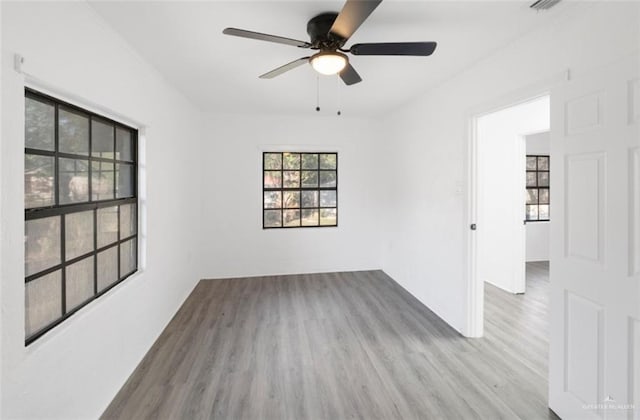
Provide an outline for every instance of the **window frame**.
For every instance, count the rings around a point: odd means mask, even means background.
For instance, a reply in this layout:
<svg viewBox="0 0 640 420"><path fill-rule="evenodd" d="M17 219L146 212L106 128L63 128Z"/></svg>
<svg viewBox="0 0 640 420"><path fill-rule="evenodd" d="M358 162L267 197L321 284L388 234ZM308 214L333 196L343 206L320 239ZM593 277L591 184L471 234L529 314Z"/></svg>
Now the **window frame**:
<svg viewBox="0 0 640 420"><path fill-rule="evenodd" d="M550 183L551 162L550 155L538 154L527 154L525 159L532 158L536 159L536 170L531 170L525 167L525 174L532 173L536 173L536 186L529 187L526 181L526 174L525 177L525 187L527 192L530 190L537 190L537 204L528 204L527 201L528 194L525 198L525 223L547 222L551 222L551 181ZM538 219L528 219L527 206L538 206ZM540 189L545 189L549 191L549 199L547 203L540 203ZM539 209L541 205L546 205L549 207L548 218L542 219L539 218L540 211ZM539 186L539 173L547 173L549 182L547 186ZM539 158L546 158L548 163L548 169L539 169Z"/></svg>
<svg viewBox="0 0 640 420"><path fill-rule="evenodd" d="M106 294L115 287L139 271L139 229L140 225L139 221L138 184L139 152L138 129L89 110L25 86L24 100L30 99L54 106L54 150L44 150L27 147L25 136L24 156L31 155L53 157L54 196L52 205L31 208L27 208L23 200L25 229L28 221L51 217L59 217L60 227L60 263L27 276L25 270L25 297L27 284L49 274L60 271L61 303L59 317L28 336L25 323L25 347L31 344L68 319L87 305ZM87 162L87 201L60 204L60 158L83 160ZM88 151L86 155L59 151L60 142L59 135L59 111L61 107L65 110L85 116L88 121ZM66 255L66 241L65 216L86 211L93 211L93 250L67 260ZM66 308L66 267L89 258L93 258L93 295L70 309ZM94 200L92 195L93 171L93 162L105 162L114 164L113 198ZM114 156L110 158L92 155L93 120L113 126ZM98 209L117 206L117 240L98 248ZM98 255L102 252L113 248L117 248L117 279L102 290L98 290ZM118 198L118 183L116 179L116 167L121 163L132 167L132 189L131 196ZM131 134L131 160L116 159L118 128ZM121 238L121 206L132 204L135 211L133 234ZM121 245L133 240L134 269L127 273L121 273ZM27 309L25 304L25 322Z"/></svg>
<svg viewBox="0 0 640 420"><path fill-rule="evenodd" d="M281 229L314 228L335 228L339 226L339 196L338 192L339 180L339 159L337 151L302 151L282 150L262 151L262 169L261 173L262 179L261 204L262 218L262 230ZM279 209L281 213L281 226L265 226L265 210L278 210L278 208L266 208L264 204L264 193L272 191L281 192L281 201L286 191L298 191L300 194L300 207L296 208L284 208L282 201ZM315 187L303 187L301 181L298 187L294 188L284 188L284 174L287 170L300 172L300 174L304 171L315 171L318 175L318 185ZM267 188L265 184L265 171L280 171L281 175L281 186L278 188ZM302 207L302 191L318 191L318 205L314 207ZM284 226L284 210L298 210L300 213L300 224L292 226ZM302 210L318 210L318 225L302 225ZM336 199L335 206L330 206L324 207L320 205L320 191L335 191ZM298 169L284 169L284 154L296 154L300 155L300 165ZM335 187L320 187L320 175L323 171L336 173ZM335 224L327 225L322 225L321 220L320 213L322 209L334 209L336 213L336 219ZM320 169L320 155L335 155L335 169ZM314 169L308 168L302 169L303 155L318 155L318 166ZM266 162L266 155L279 154L281 164L279 169L267 169L265 164Z"/></svg>

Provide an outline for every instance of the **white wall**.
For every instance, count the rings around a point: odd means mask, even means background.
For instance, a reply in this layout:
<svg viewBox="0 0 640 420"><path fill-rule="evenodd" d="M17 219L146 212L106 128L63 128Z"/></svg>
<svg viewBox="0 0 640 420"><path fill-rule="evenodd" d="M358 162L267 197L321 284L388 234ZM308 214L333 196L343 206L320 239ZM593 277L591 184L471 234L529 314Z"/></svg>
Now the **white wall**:
<svg viewBox="0 0 640 420"><path fill-rule="evenodd" d="M506 105L514 100L513 93L525 90L529 94L537 86L541 91L549 87L546 81L560 76L569 67L575 74L628 54L638 48L639 4L613 2L585 3L580 4L584 11L580 14L539 29L473 66L398 110L385 121L383 137L394 140L383 143L386 147L383 153L390 163L389 192L386 220L383 269L416 297L459 331L468 333L472 318L467 310L470 290L467 286L469 225L471 221L467 214L467 156L470 118L474 113L493 110L497 104Z"/></svg>
<svg viewBox="0 0 640 420"><path fill-rule="evenodd" d="M288 118L221 115L205 115L204 122L192 106L175 92L83 3L2 3L2 144L0 150L1 275L0 290L2 418L97 418L200 277L230 277L259 274L382 268L457 330L465 331L467 324L467 236L466 160L469 116L505 95L562 73L569 66L575 73L611 60L638 48L638 6L620 3L584 4L584 13L527 36L414 100L377 124L362 120L331 117ZM14 51L26 56L28 71L57 89L121 114L146 126L147 218L147 269L90 306L25 350L24 346L23 243L22 171L23 167L23 77L10 69ZM260 225L260 149L266 145L338 150L340 154L340 226L336 228L263 232Z"/></svg>
<svg viewBox="0 0 640 420"><path fill-rule="evenodd" d="M550 245L550 222L534 222L532 223L528 223L526 228L527 232L526 243L526 262L544 261L549 261Z"/></svg>
<svg viewBox="0 0 640 420"><path fill-rule="evenodd" d="M526 225L526 262L541 261L548 261L550 249L550 222L533 222ZM550 155L550 132L547 131L526 136L526 146L527 154L532 155Z"/></svg>
<svg viewBox="0 0 640 420"><path fill-rule="evenodd" d="M525 136L526 142L526 153L530 155L550 155L551 150L550 137L550 131L543 131L543 132L531 134Z"/></svg>
<svg viewBox="0 0 640 420"><path fill-rule="evenodd" d="M206 140L204 144L206 188L204 192L204 248L207 254L204 259L204 273L207 278L231 277L276 274L372 269L380 269L380 236L381 214L378 203L386 199L379 180L387 171L379 165L377 134L372 121L334 116L283 117L223 115L206 115ZM275 150L298 151L338 151L338 227L307 229L262 229L262 152Z"/></svg>
<svg viewBox="0 0 640 420"><path fill-rule="evenodd" d="M200 208L199 204L201 156L198 147L202 131L200 114L143 61L82 2L16 3L2 2L2 85L1 206L1 320L2 418L97 418L119 389L200 277L198 263ZM146 197L142 204L146 207L146 268L93 303L28 347L24 347L24 259L23 230L24 76L12 70L13 53L21 53L26 59L25 70L51 87L59 96L76 98L86 105L99 104L98 112L116 112L145 127L146 146L144 170L147 178Z"/></svg>
<svg viewBox="0 0 640 420"><path fill-rule="evenodd" d="M477 187L478 193L477 238L477 278L512 293L523 293L525 289L525 255L526 229L523 221L525 217L525 187L526 182L525 163L526 146L524 134L548 130L550 123L550 107L549 96L544 96L539 98L482 116L477 119Z"/></svg>

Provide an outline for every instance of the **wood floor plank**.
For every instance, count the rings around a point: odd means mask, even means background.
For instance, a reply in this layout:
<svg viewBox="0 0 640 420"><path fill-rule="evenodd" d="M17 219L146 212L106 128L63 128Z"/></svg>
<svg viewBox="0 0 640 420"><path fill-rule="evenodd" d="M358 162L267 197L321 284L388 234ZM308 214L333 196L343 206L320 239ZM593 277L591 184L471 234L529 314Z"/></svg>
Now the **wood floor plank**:
<svg viewBox="0 0 640 420"><path fill-rule="evenodd" d="M485 288L485 338L465 339L381 271L312 274L201 281L102 416L106 419L158 418L163 419L303 419L479 418L540 419L554 418L547 408L547 371L548 263L532 263L527 266L527 292L522 295L512 295L487 284Z"/></svg>

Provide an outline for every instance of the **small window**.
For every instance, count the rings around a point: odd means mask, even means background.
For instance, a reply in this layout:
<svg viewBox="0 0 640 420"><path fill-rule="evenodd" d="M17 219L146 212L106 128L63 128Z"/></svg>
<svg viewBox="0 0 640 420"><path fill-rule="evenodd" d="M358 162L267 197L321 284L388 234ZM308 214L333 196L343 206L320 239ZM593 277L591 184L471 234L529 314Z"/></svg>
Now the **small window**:
<svg viewBox="0 0 640 420"><path fill-rule="evenodd" d="M263 155L263 229L280 228L323 227L337 226L338 214L338 153L266 152Z"/></svg>
<svg viewBox="0 0 640 420"><path fill-rule="evenodd" d="M526 221L550 221L550 157L547 155L527 155L526 160Z"/></svg>
<svg viewBox="0 0 640 420"><path fill-rule="evenodd" d="M68 318L79 309L137 271L137 142L137 130L86 110L26 88L25 95L25 156L24 179L25 239L25 343L29 344Z"/></svg>

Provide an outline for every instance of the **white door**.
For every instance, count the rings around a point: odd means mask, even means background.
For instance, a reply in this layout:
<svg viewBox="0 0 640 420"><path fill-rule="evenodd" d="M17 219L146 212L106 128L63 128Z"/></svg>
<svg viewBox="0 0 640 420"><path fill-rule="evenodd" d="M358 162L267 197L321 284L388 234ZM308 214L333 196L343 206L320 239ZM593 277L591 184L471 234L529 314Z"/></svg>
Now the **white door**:
<svg viewBox="0 0 640 420"><path fill-rule="evenodd" d="M478 214L478 277L480 281L486 282L511 293L525 293L525 256L526 232L524 223L525 195L525 140L508 127L499 131L496 126L487 129L485 120L494 118L495 114L478 119L478 195L479 199Z"/></svg>
<svg viewBox="0 0 640 420"><path fill-rule="evenodd" d="M551 287L549 389L549 405L562 419L617 418L640 418L640 199L640 83L638 56L634 56L588 74L580 74L552 89L551 94L551 220ZM628 410L635 404L637 410Z"/></svg>

